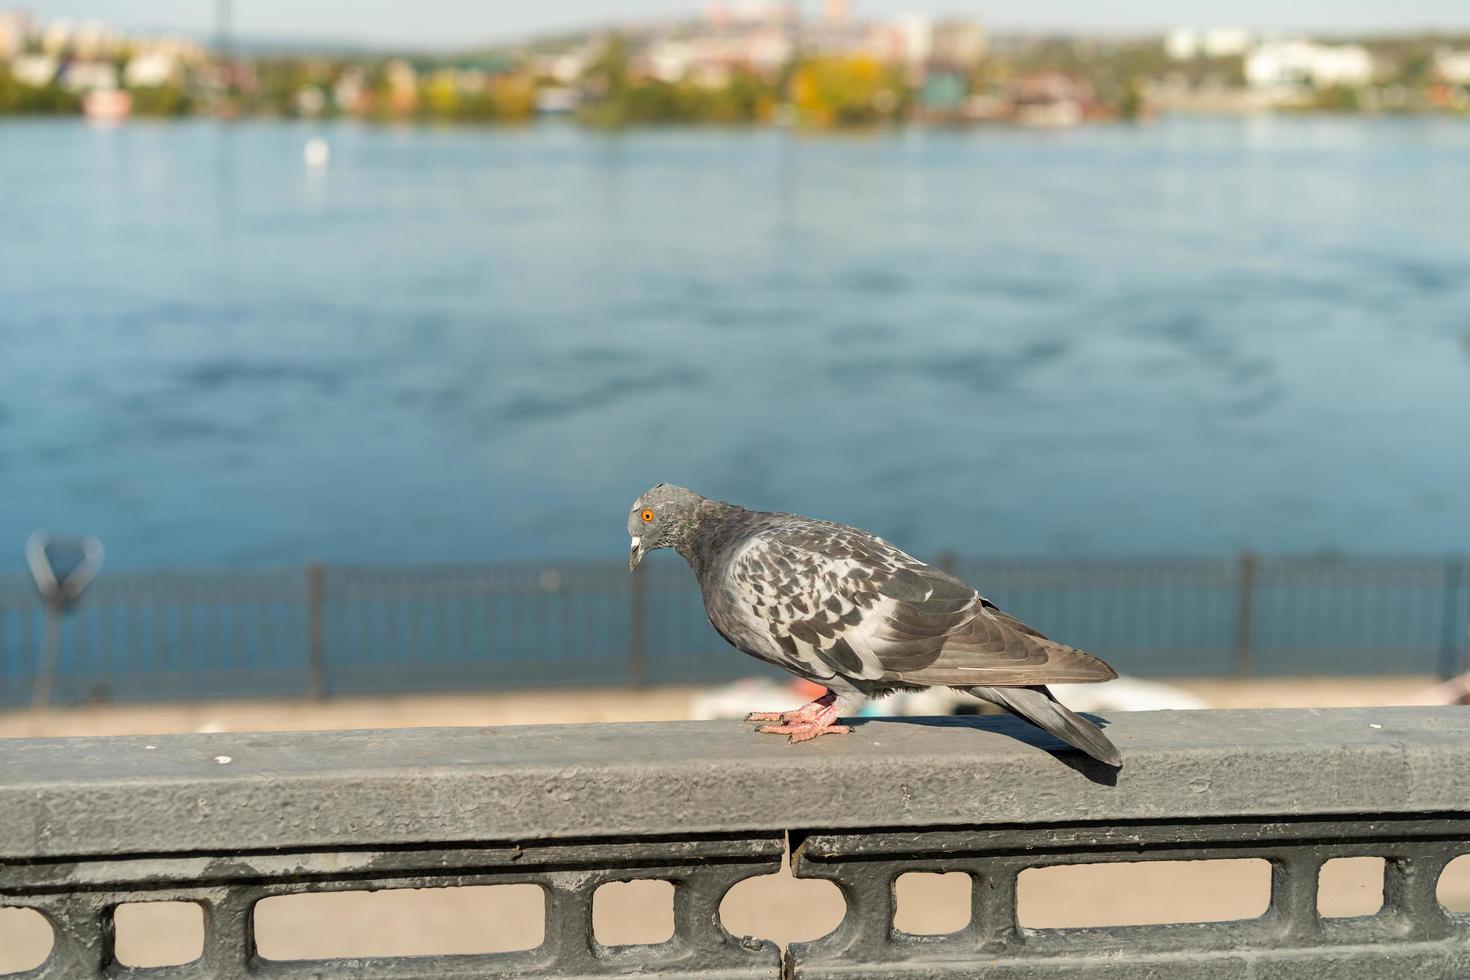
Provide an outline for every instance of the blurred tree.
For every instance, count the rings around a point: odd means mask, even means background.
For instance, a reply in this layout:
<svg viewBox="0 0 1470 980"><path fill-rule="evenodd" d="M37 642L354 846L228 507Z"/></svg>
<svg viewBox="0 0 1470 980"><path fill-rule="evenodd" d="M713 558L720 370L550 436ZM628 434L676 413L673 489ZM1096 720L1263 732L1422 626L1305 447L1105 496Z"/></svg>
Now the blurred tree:
<svg viewBox="0 0 1470 980"><path fill-rule="evenodd" d="M472 96L462 104L458 83L454 71L442 70L430 76L422 91L421 110L429 116L444 119L452 119L461 115L461 109L467 115L487 120L495 118L493 99L477 99Z"/></svg>
<svg viewBox="0 0 1470 980"><path fill-rule="evenodd" d="M1334 86L1317 92L1309 108L1335 112L1358 112L1362 107L1361 94L1359 89L1342 86Z"/></svg>
<svg viewBox="0 0 1470 980"><path fill-rule="evenodd" d="M628 88L629 56L626 42L620 34L613 34L607 39L598 55L584 71L582 82L587 98L579 115L584 121L595 125L618 126L628 123L626 93Z"/></svg>
<svg viewBox="0 0 1470 980"><path fill-rule="evenodd" d="M1125 120L1136 121L1145 117L1147 110L1147 103L1145 91L1145 83L1143 77L1135 76L1126 85L1119 100L1117 107L1118 116Z"/></svg>
<svg viewBox="0 0 1470 980"><path fill-rule="evenodd" d="M821 128L871 125L892 117L908 99L907 89L896 70L868 57L821 57L803 61L796 69L791 81L791 99L799 122L804 125Z"/></svg>
<svg viewBox="0 0 1470 980"><path fill-rule="evenodd" d="M129 89L133 99L132 110L135 115L150 116L175 117L187 115L193 108L193 100L183 87L172 83L158 86L143 86Z"/></svg>
<svg viewBox="0 0 1470 980"><path fill-rule="evenodd" d="M776 102L775 91L758 77L746 72L735 72L724 86L703 91L700 118L716 123L725 124L744 124L768 121L774 113Z"/></svg>
<svg viewBox="0 0 1470 980"><path fill-rule="evenodd" d="M25 84L15 79L8 64L0 62L0 114L76 114L81 112L80 97L67 91L54 82L38 87Z"/></svg>

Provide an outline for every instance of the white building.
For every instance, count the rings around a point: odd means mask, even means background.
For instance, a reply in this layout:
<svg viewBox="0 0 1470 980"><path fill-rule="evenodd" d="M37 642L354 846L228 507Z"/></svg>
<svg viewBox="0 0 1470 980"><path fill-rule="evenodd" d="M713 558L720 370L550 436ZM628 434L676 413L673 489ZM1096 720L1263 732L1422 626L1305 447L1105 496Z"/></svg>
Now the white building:
<svg viewBox="0 0 1470 980"><path fill-rule="evenodd" d="M932 53L934 37L934 25L928 17L920 14L902 15L895 20L894 27L902 47L902 59L907 63L913 65L922 65L928 62Z"/></svg>
<svg viewBox="0 0 1470 980"><path fill-rule="evenodd" d="M541 54L533 55L530 60L533 72L538 77L549 78L564 86L573 85L582 77L598 57L596 49L589 44L573 50L550 54Z"/></svg>
<svg viewBox="0 0 1470 980"><path fill-rule="evenodd" d="M1207 58L1222 58L1244 55L1255 41L1254 35L1244 28L1226 27L1216 27L1205 30L1202 40L1202 51Z"/></svg>
<svg viewBox="0 0 1470 980"><path fill-rule="evenodd" d="M1335 87L1360 87L1370 83L1375 72L1371 54L1359 44L1326 45L1308 41L1275 41L1261 44L1251 51L1245 60L1245 77L1250 86L1263 89L1295 88L1309 86L1319 89Z"/></svg>
<svg viewBox="0 0 1470 980"><path fill-rule="evenodd" d="M345 69L332 87L332 102L340 111L351 112L357 109L366 87L366 76L362 69L354 67Z"/></svg>
<svg viewBox="0 0 1470 980"><path fill-rule="evenodd" d="M1435 61L1435 69L1437 74L1443 81L1453 84L1470 85L1470 50L1458 51L1447 49L1442 49L1436 52Z"/></svg>
<svg viewBox="0 0 1470 980"><path fill-rule="evenodd" d="M707 20L715 27L722 28L734 25L784 25L794 20L796 16L795 4L788 0L714 0L707 6Z"/></svg>
<svg viewBox="0 0 1470 980"><path fill-rule="evenodd" d="M129 60L124 71L124 78L127 86L131 88L162 86L182 79L182 67L178 60L161 51L150 51L138 55Z"/></svg>
<svg viewBox="0 0 1470 980"><path fill-rule="evenodd" d="M1165 39L1165 51L1172 60L1185 61L1200 57L1220 58L1244 55L1254 42L1254 37L1251 32L1243 28L1231 27L1214 27L1201 30L1193 27L1181 27L1170 32Z"/></svg>
<svg viewBox="0 0 1470 980"><path fill-rule="evenodd" d="M664 82L690 81L708 87L719 87L727 84L733 71L746 68L761 73L771 73L783 66L793 55L791 41L784 30L766 26L757 26L746 29L684 37L659 38L648 45L638 58L638 67Z"/></svg>
<svg viewBox="0 0 1470 980"><path fill-rule="evenodd" d="M61 76L61 83L67 90L77 93L97 91L113 91L119 87L119 74L117 68L110 62L103 61L91 62L77 61L67 66Z"/></svg>
<svg viewBox="0 0 1470 980"><path fill-rule="evenodd" d="M17 56L11 63L11 74L21 84L38 88L44 87L52 83L56 78L60 63L58 58L51 55L39 54Z"/></svg>

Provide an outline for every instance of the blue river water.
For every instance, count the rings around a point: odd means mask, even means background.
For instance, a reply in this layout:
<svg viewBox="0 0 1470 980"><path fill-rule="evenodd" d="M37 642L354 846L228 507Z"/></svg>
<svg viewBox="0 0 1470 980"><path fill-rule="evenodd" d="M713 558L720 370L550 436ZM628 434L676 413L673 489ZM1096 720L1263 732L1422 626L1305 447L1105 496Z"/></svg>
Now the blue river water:
<svg viewBox="0 0 1470 980"><path fill-rule="evenodd" d="M751 506L798 511L864 525L921 554L1082 554L1316 550L1433 551L1470 549L1470 121L1326 118L1187 119L1046 133L991 129L813 137L778 131L646 131L610 136L553 124L521 130L403 129L279 122L136 123L108 129L71 121L0 122L0 568L20 568L23 539L37 526L102 535L114 568L623 556L626 507L647 485L666 480ZM306 167L302 147L317 136L331 147L326 168Z"/></svg>

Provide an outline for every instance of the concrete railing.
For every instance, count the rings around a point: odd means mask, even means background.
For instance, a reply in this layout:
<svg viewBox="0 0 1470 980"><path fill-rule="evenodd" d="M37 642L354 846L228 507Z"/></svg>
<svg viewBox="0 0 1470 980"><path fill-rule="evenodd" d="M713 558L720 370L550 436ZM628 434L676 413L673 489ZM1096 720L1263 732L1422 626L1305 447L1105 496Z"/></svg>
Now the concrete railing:
<svg viewBox="0 0 1470 980"><path fill-rule="evenodd" d="M50 959L24 977L455 977L673 975L708 977L1215 977L1441 977L1470 975L1470 918L1445 911L1435 896L1440 870L1470 847L1470 712L1460 708L1117 714L1108 731L1128 760L1117 776L1005 719L869 720L851 735L793 747L735 722L0 741L0 906L36 909L55 931ZM483 955L313 961L264 960L256 950L255 906L265 898L307 892L441 887L530 882L545 893L545 940L532 951ZM1028 930L1017 922L1017 878L1022 870L1060 865L1219 858L1261 858L1270 863L1271 899L1265 915L1239 922ZM844 920L829 936L787 948L726 932L718 908L736 882L777 871L788 852L796 876L834 881L848 903ZM163 901L198 903L205 912L204 954L190 965L140 971L115 962L113 913L121 904ZM605 947L593 937L592 894L605 883L647 878L674 883L674 936L658 945ZM970 925L947 936L913 936L894 928L894 880L910 871L962 872L971 878ZM1319 870L1329 858L1385 858L1384 907L1372 916L1326 920L1317 909Z"/></svg>

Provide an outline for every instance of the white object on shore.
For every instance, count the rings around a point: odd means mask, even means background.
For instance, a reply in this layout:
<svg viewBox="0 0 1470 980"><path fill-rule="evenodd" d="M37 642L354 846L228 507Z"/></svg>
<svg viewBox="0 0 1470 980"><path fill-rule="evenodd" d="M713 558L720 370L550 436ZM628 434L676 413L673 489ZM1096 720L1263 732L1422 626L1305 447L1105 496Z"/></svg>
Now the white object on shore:
<svg viewBox="0 0 1470 980"><path fill-rule="evenodd" d="M710 720L740 718L753 711L777 711L797 708L809 701L810 697L803 697L790 683L782 683L762 677L748 677L702 693L695 697L690 707L690 717L694 720Z"/></svg>
<svg viewBox="0 0 1470 980"><path fill-rule="evenodd" d="M316 170L325 169L330 160L330 147L326 140L319 137L314 137L305 144L303 151L303 159L309 169Z"/></svg>
<svg viewBox="0 0 1470 980"><path fill-rule="evenodd" d="M1181 688L1165 683L1123 675L1112 681L1101 684L1054 684L1048 685L1061 701L1076 711L1102 712L1113 711L1191 710L1210 707L1207 701Z"/></svg>
<svg viewBox="0 0 1470 980"><path fill-rule="evenodd" d="M1104 684L1054 684L1048 685L1061 701L1074 711L1097 712L1151 710L1189 710L1209 707L1208 702L1177 686L1124 675ZM795 685L751 676L702 693L692 701L690 717L695 720L742 718L749 712L795 709L812 697L801 693ZM971 696L942 686L916 691L898 693L868 702L860 714L871 717L944 716L979 707L983 703Z"/></svg>

